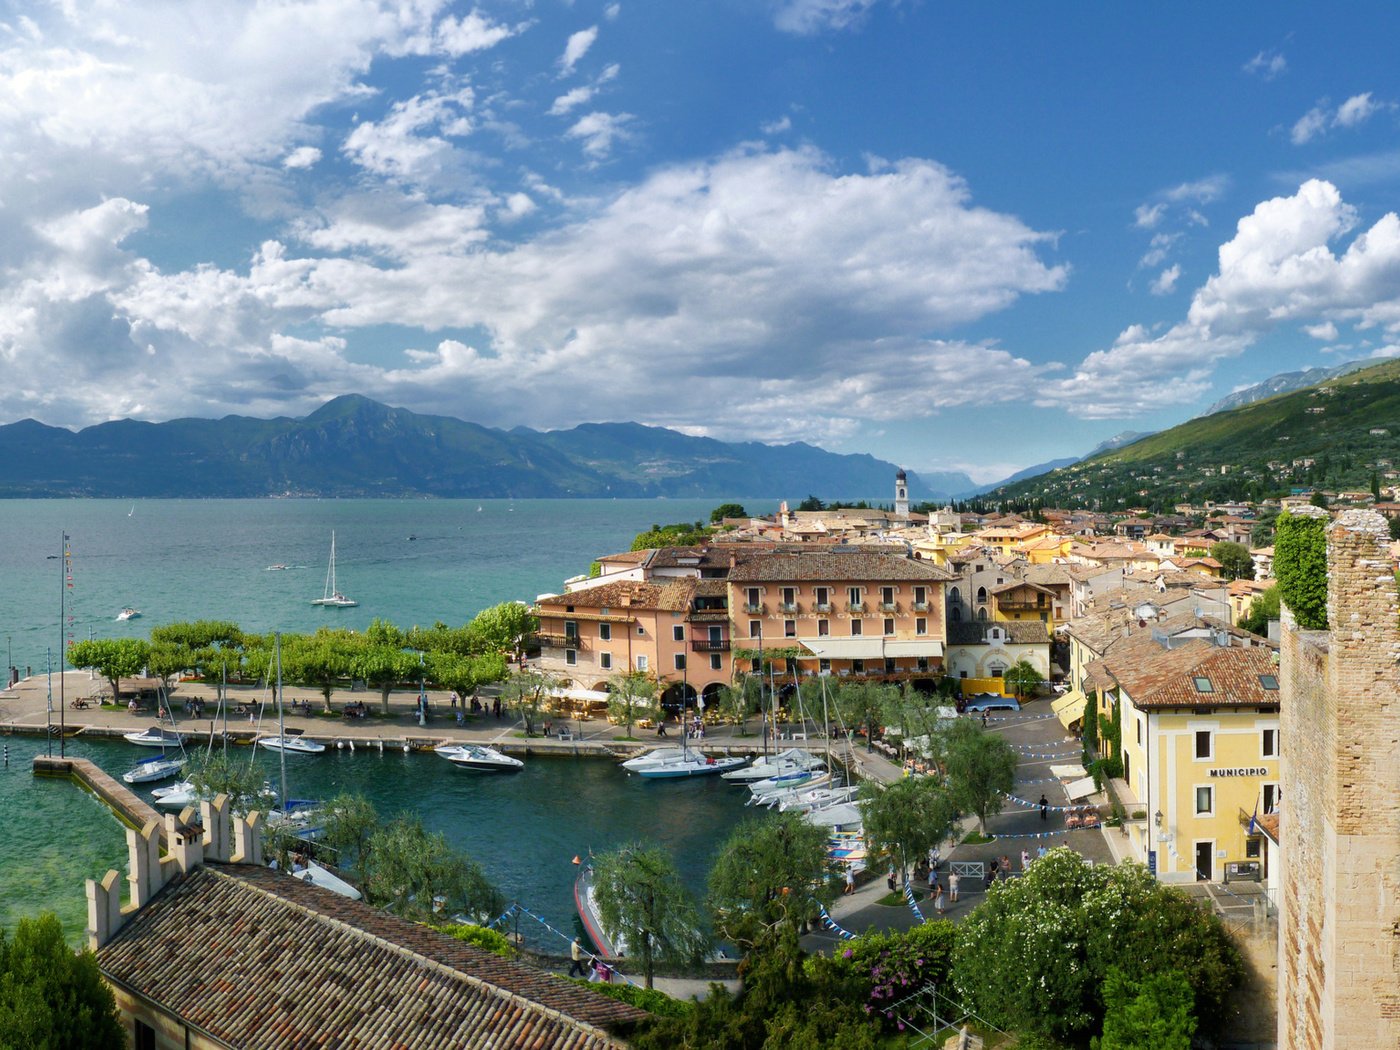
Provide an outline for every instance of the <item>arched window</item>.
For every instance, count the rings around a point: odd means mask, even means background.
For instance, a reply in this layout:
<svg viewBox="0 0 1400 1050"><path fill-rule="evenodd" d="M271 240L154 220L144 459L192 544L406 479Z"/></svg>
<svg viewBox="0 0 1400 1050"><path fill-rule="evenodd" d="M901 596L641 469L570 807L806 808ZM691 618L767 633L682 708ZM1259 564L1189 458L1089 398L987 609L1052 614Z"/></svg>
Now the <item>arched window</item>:
<svg viewBox="0 0 1400 1050"><path fill-rule="evenodd" d="M949 593L949 601L955 605L961 603L961 595L959 587L953 586Z"/></svg>
<svg viewBox="0 0 1400 1050"><path fill-rule="evenodd" d="M950 615L950 620L953 622L961 622L961 608L955 605L951 610Z"/></svg>
<svg viewBox="0 0 1400 1050"><path fill-rule="evenodd" d="M979 621L987 621L987 611L985 607L983 608L979 608L977 612L977 617Z"/></svg>
<svg viewBox="0 0 1400 1050"><path fill-rule="evenodd" d="M977 601L980 605L986 603L987 599L987 592L985 587L979 587L977 593Z"/></svg>

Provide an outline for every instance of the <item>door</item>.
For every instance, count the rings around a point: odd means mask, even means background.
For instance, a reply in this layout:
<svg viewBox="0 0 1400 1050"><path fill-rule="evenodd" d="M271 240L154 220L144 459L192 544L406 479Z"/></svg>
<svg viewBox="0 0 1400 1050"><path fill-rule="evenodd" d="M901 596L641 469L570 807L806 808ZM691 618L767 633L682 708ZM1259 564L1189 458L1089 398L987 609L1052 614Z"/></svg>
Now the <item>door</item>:
<svg viewBox="0 0 1400 1050"><path fill-rule="evenodd" d="M1196 881L1211 881L1213 870L1213 841L1195 843L1195 853Z"/></svg>
<svg viewBox="0 0 1400 1050"><path fill-rule="evenodd" d="M718 626L712 625L708 627L708 640L710 649L713 651L720 650L723 639L723 629Z"/></svg>

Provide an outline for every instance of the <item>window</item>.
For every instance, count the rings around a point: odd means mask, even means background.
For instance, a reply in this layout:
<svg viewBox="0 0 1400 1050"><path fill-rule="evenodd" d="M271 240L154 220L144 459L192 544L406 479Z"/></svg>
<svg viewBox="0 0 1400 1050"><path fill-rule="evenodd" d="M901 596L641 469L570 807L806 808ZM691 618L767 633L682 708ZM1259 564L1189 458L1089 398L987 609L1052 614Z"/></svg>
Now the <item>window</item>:
<svg viewBox="0 0 1400 1050"><path fill-rule="evenodd" d="M611 624L607 623L601 623L599 626L599 638L603 641L610 641L612 637L611 628Z"/></svg>
<svg viewBox="0 0 1400 1050"><path fill-rule="evenodd" d="M915 586L913 589L913 601L916 606L922 606L927 604L927 588L923 586Z"/></svg>
<svg viewBox="0 0 1400 1050"><path fill-rule="evenodd" d="M599 654L599 665L602 670L610 670L612 667L612 658L610 653L604 652Z"/></svg>
<svg viewBox="0 0 1400 1050"><path fill-rule="evenodd" d="M825 609L829 609L830 605L830 589L827 587L816 587L814 590L814 600L816 605L820 608Z"/></svg>
<svg viewBox="0 0 1400 1050"><path fill-rule="evenodd" d="M685 640L685 629L683 625L673 625L673 641L682 642Z"/></svg>
<svg viewBox="0 0 1400 1050"><path fill-rule="evenodd" d="M790 607L796 604L796 588L790 587L784 587L781 592L782 596L782 603L786 606Z"/></svg>
<svg viewBox="0 0 1400 1050"><path fill-rule="evenodd" d="M921 636L927 634L927 618L920 617L915 619L915 634Z"/></svg>
<svg viewBox="0 0 1400 1050"><path fill-rule="evenodd" d="M1276 675L1259 675L1260 683L1263 689L1271 691L1277 691L1279 687L1278 681Z"/></svg>
<svg viewBox="0 0 1400 1050"><path fill-rule="evenodd" d="M761 601L760 594L760 588L754 587L749 587L746 591L746 598L747 604L750 609L757 609L760 605Z"/></svg>
<svg viewBox="0 0 1400 1050"><path fill-rule="evenodd" d="M757 620L749 620L749 638L761 638L761 621Z"/></svg>
<svg viewBox="0 0 1400 1050"><path fill-rule="evenodd" d="M977 591L976 599L979 604L985 603L987 600L987 591L985 587L979 587Z"/></svg>
<svg viewBox="0 0 1400 1050"><path fill-rule="evenodd" d="M796 676L798 672L797 660L793 658L785 658L785 673L791 676Z"/></svg>
<svg viewBox="0 0 1400 1050"><path fill-rule="evenodd" d="M674 669L678 671L682 671L686 669L686 655L682 653L674 654Z"/></svg>
<svg viewBox="0 0 1400 1050"><path fill-rule="evenodd" d="M1245 855L1247 859L1258 859L1261 854L1261 844L1262 836L1256 835L1246 837L1246 842Z"/></svg>
<svg viewBox="0 0 1400 1050"><path fill-rule="evenodd" d="M989 673L991 677L998 678L1002 678L1006 668L1004 664L998 663L992 663L989 667Z"/></svg>
<svg viewBox="0 0 1400 1050"><path fill-rule="evenodd" d="M750 669L752 673L757 674L761 673L761 661L757 658L750 659Z"/></svg>
<svg viewBox="0 0 1400 1050"><path fill-rule="evenodd" d="M886 617L883 622L883 633L888 636L895 634L895 622L894 618Z"/></svg>
<svg viewBox="0 0 1400 1050"><path fill-rule="evenodd" d="M134 1050L156 1050L156 1034L154 1029L139 1019L134 1021Z"/></svg>
<svg viewBox="0 0 1400 1050"><path fill-rule="evenodd" d="M917 660L917 670L921 672L925 672L929 671L929 659L926 657L919 657Z"/></svg>
<svg viewBox="0 0 1400 1050"><path fill-rule="evenodd" d="M711 654L709 658L711 670L718 671L722 669L722 657L718 654Z"/></svg>
<svg viewBox="0 0 1400 1050"><path fill-rule="evenodd" d="M789 638L796 637L795 619L788 619L784 621L784 637Z"/></svg>
<svg viewBox="0 0 1400 1050"><path fill-rule="evenodd" d="M1277 784L1271 783L1265 783L1263 786L1262 797L1262 812L1266 814L1271 814L1275 812L1278 806L1280 794Z"/></svg>
<svg viewBox="0 0 1400 1050"><path fill-rule="evenodd" d="M636 670L646 672L649 668L649 657L644 654L636 656Z"/></svg>
<svg viewBox="0 0 1400 1050"><path fill-rule="evenodd" d="M951 588L949 595L949 601L956 604L961 602L961 598L960 589L956 586Z"/></svg>
<svg viewBox="0 0 1400 1050"><path fill-rule="evenodd" d="M895 588L891 586L886 586L881 588L881 603L887 605L893 605L895 602Z"/></svg>
<svg viewBox="0 0 1400 1050"><path fill-rule="evenodd" d="M861 659L853 659L852 662L851 670L853 674L864 674L865 670L865 662Z"/></svg>
<svg viewBox="0 0 1400 1050"><path fill-rule="evenodd" d="M860 587L848 587L848 598L850 606L854 609L858 609L862 603Z"/></svg>
<svg viewBox="0 0 1400 1050"><path fill-rule="evenodd" d="M819 660L819 672L824 675L829 675L831 671L831 659L823 658Z"/></svg>
<svg viewBox="0 0 1400 1050"><path fill-rule="evenodd" d="M1199 760L1209 760L1213 758L1213 733L1208 730L1199 730L1195 732L1194 749L1195 758Z"/></svg>
<svg viewBox="0 0 1400 1050"><path fill-rule="evenodd" d="M951 609L950 620L952 622L961 622L962 613L960 608L956 607Z"/></svg>
<svg viewBox="0 0 1400 1050"><path fill-rule="evenodd" d="M1278 729L1269 728L1262 730L1261 749L1261 754L1263 758L1274 758L1278 757Z"/></svg>
<svg viewBox="0 0 1400 1050"><path fill-rule="evenodd" d="M977 612L977 619L984 622L988 619L986 607L982 608L979 608Z"/></svg>
<svg viewBox="0 0 1400 1050"><path fill-rule="evenodd" d="M1213 815L1213 786L1198 786L1195 790L1195 813L1199 816L1206 816Z"/></svg>
<svg viewBox="0 0 1400 1050"><path fill-rule="evenodd" d="M830 622L825 619L817 620L818 637L824 637L829 635Z"/></svg>
<svg viewBox="0 0 1400 1050"><path fill-rule="evenodd" d="M578 625L576 621L568 620L565 623L565 636L568 644L577 645L578 633Z"/></svg>
<svg viewBox="0 0 1400 1050"><path fill-rule="evenodd" d="M968 676L967 671L963 670L959 672L959 679L966 679Z"/></svg>
<svg viewBox="0 0 1400 1050"><path fill-rule="evenodd" d="M1208 677L1202 676L1194 676L1193 680L1196 690L1201 693L1213 693L1214 691L1212 682Z"/></svg>
<svg viewBox="0 0 1400 1050"><path fill-rule="evenodd" d="M577 650L571 648L565 650L565 659L566 665L576 665L577 661Z"/></svg>
<svg viewBox="0 0 1400 1050"><path fill-rule="evenodd" d="M1136 735L1136 741L1139 746L1143 743L1143 723L1141 719L1135 719Z"/></svg>
<svg viewBox="0 0 1400 1050"><path fill-rule="evenodd" d="M896 659L887 657L884 661L884 669L886 674L892 674L896 672Z"/></svg>
<svg viewBox="0 0 1400 1050"><path fill-rule="evenodd" d="M850 622L851 631L850 629L851 636L858 636L862 635L863 622L858 619L852 619Z"/></svg>

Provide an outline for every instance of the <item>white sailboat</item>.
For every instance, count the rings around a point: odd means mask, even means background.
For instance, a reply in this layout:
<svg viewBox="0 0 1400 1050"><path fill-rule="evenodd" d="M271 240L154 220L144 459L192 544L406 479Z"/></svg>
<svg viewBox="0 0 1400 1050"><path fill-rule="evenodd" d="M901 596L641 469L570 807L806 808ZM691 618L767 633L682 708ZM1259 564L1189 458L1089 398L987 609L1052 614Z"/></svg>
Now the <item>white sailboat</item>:
<svg viewBox="0 0 1400 1050"><path fill-rule="evenodd" d="M336 550L335 531L332 535L328 569L323 597L312 601L312 605L317 606L341 608L355 607L360 603L345 596L338 590L336 578Z"/></svg>

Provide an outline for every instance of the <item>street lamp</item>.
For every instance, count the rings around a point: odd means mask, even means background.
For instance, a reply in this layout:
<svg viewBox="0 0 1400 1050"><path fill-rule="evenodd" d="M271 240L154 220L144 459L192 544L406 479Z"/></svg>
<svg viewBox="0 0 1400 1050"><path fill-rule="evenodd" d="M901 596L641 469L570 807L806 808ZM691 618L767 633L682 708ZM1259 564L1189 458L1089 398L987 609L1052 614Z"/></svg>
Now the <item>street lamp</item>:
<svg viewBox="0 0 1400 1050"><path fill-rule="evenodd" d="M1154 815L1154 823L1156 827L1161 828L1163 820L1163 815L1161 811L1157 810Z"/></svg>

